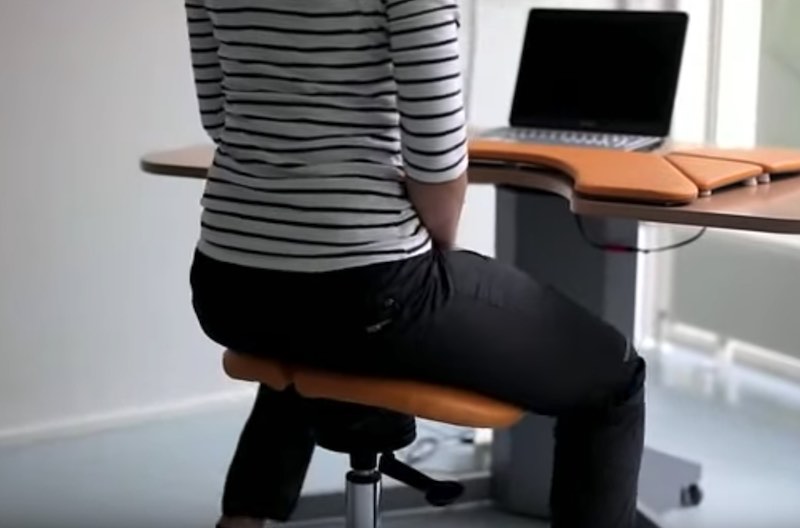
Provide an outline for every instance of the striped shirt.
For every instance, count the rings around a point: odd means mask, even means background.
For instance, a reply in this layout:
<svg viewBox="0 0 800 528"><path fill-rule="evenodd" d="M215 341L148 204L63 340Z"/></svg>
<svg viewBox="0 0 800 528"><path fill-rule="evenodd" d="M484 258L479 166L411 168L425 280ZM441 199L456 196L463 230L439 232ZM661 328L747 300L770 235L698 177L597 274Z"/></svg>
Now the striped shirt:
<svg viewBox="0 0 800 528"><path fill-rule="evenodd" d="M467 137L458 42L459 16L457 0L185 0L193 68L202 124L217 146L202 200L201 236L197 248L212 258L246 266L304 272L321 272L413 257L431 249L432 241L406 194L404 178L431 183L453 181L467 169Z"/></svg>

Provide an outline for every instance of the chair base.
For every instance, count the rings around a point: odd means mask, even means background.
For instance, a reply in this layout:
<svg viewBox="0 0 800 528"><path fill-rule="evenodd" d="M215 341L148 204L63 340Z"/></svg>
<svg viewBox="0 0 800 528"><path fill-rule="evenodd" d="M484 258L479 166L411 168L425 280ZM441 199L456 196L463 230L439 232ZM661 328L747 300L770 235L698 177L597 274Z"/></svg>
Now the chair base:
<svg viewBox="0 0 800 528"><path fill-rule="evenodd" d="M380 521L381 478L384 474L423 493L428 503L434 506L447 506L462 496L464 488L460 483L438 481L427 476L395 458L394 453L412 444L416 438L416 419L411 416L376 408L325 400L315 400L310 407L314 415L314 437L319 446L330 451L349 455L351 470L347 475L346 497L346 527L351 528L378 528Z"/></svg>

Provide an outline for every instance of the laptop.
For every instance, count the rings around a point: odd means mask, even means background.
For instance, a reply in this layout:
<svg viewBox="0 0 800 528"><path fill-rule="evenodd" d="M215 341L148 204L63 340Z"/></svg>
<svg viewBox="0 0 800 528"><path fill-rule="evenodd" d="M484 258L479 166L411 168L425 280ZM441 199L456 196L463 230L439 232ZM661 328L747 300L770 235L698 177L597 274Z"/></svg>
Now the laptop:
<svg viewBox="0 0 800 528"><path fill-rule="evenodd" d="M510 118L510 126L488 131L480 137L515 141L640 151L654 149L666 140L670 131L688 24L688 15L680 12L546 9L535 8L530 13Z"/></svg>

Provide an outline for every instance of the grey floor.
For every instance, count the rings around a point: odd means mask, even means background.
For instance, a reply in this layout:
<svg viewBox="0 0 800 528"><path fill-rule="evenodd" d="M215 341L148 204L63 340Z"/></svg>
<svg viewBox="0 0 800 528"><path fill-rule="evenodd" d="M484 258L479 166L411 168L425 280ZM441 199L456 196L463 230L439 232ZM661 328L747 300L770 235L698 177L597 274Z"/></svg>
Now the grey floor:
<svg viewBox="0 0 800 528"><path fill-rule="evenodd" d="M545 527L545 525L491 511L487 510L466 510L462 511L448 512L434 516L427 515L423 516L413 516L390 519L385 523L385 528L416 528L433 525L439 528L531 528Z"/></svg>
<svg viewBox="0 0 800 528"><path fill-rule="evenodd" d="M421 514L395 515L384 519L382 528L415 528L432 526L436 528L547 528L546 524L534 522L529 520L501 513L483 506L451 510L432 514L428 512ZM331 521L317 524L307 524L296 528L341 528L343 524Z"/></svg>
<svg viewBox="0 0 800 528"><path fill-rule="evenodd" d="M245 406L81 437L0 449L0 528L145 527L200 528L214 523L221 484L236 436L247 411ZM800 527L800 388L790 383L747 372L723 372L679 353L662 363L654 360L649 389L648 444L704 463L706 500L699 508L671 513L663 520L666 528ZM388 519L386 527L433 526L539 528L538 524L488 511L456 510L433 517ZM450 439L454 431L426 425L424 432L447 440L445 447L424 466L442 472L466 470L477 462L470 449ZM308 493L340 490L345 459L319 451L314 459L307 486Z"/></svg>

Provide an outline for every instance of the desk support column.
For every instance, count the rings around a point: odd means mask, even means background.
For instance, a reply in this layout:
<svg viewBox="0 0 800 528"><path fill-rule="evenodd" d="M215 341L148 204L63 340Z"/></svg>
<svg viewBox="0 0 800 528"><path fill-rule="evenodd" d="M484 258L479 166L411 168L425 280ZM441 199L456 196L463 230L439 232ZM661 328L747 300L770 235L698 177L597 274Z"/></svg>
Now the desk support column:
<svg viewBox="0 0 800 528"><path fill-rule="evenodd" d="M537 281L550 284L608 321L629 337L634 335L637 259L636 254L603 252L589 245L581 236L567 201L555 195L504 188L497 188L497 258L531 274ZM548 503L554 443L553 434L554 420L530 415L511 431L498 431L493 442L492 483L494 497L501 508L520 514L543 518L549 517ZM638 233L637 221L584 218L585 229L594 239L622 245L636 245Z"/></svg>
<svg viewBox="0 0 800 528"><path fill-rule="evenodd" d="M497 258L531 274L538 281L550 284L612 324L632 340L634 334L636 302L637 255L633 253L612 253L595 249L583 239L566 200L554 195L503 188L497 190ZM522 515L545 519L550 517L549 500L554 442L554 419L529 415L513 429L496 433L492 448L492 496L500 508ZM639 526L643 528L658 527L653 517L672 509L696 505L702 496L698 487L701 471L699 464L645 448L639 490L640 507ZM583 218L585 229L593 240L626 246L637 246L638 226L635 220Z"/></svg>

